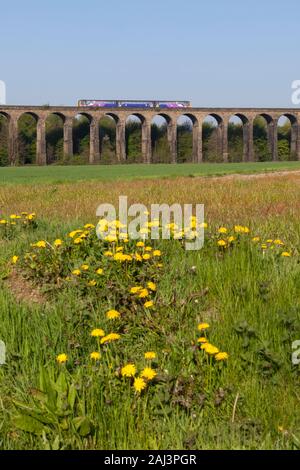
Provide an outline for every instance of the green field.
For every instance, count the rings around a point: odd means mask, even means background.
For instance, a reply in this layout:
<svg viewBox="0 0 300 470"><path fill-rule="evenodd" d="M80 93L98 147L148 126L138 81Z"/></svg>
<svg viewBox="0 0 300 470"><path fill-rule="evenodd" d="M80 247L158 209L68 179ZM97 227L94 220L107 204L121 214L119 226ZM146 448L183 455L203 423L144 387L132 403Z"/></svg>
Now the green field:
<svg viewBox="0 0 300 470"><path fill-rule="evenodd" d="M11 182L0 186L1 213L0 220L0 339L6 346L6 361L0 368L0 449L300 449L299 382L300 367L291 362L292 343L300 338L300 174L292 173L240 180L236 178L183 178L181 171L191 174L200 169L206 175L224 171L250 171L251 165L221 165L17 168L0 170L2 181ZM187 253L180 241L148 240L145 246L136 246L136 241L116 240L113 228L110 240L99 242L93 228L85 229L84 224L96 221L95 212L98 202L116 203L119 194L127 194L131 201L144 203L148 208L152 202L204 203L206 227L204 249ZM252 164L253 170L298 169L300 165L295 164ZM95 328L120 335L113 341L90 335ZM123 367L134 363L134 377L126 377ZM118 180L122 170L128 179L145 176L148 180L134 181ZM31 223L26 215L14 218L23 211L38 213ZM201 349L200 338L214 346L206 350ZM107 313L113 308L121 317L108 318ZM147 352L154 352L156 357L151 361L143 356ZM219 360L215 348L229 356ZM67 362L58 363L61 354L67 354ZM167 178L168 172L181 177L175 180ZM151 172L165 179L150 179ZM144 373L148 378L135 382ZM77 228L84 232L69 234Z"/></svg>
<svg viewBox="0 0 300 470"><path fill-rule="evenodd" d="M256 162L254 163L232 163L228 164L216 163L190 164L156 164L148 165L142 164L120 165L76 166L55 166L39 167L33 166L12 168L8 167L0 168L0 184L7 183L17 184L18 183L58 183L91 180L101 180L105 181L109 180L170 177L187 176L214 176L232 174L236 173L245 174L273 171L300 170L300 162Z"/></svg>

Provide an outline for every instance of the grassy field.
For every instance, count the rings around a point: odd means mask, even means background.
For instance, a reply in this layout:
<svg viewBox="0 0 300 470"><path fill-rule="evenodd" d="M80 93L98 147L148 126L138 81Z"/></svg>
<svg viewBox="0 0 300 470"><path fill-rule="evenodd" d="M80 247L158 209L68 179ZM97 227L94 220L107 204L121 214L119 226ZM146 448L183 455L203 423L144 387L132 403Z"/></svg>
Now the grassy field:
<svg viewBox="0 0 300 470"><path fill-rule="evenodd" d="M300 419L298 411L300 398L299 367L291 363L292 342L300 339L300 269L299 256L300 234L300 175L294 174L261 176L257 178L190 178L183 175L196 174L197 165L166 166L152 166L126 167L67 167L1 169L0 177L6 183L0 186L1 219L9 222L0 224L1 289L0 294L0 339L6 343L6 363L0 367L0 449L300 449ZM119 194L128 195L129 202L156 203L204 203L207 226L204 249L196 252L185 252L180 241L150 241L138 248L135 243L111 240L99 243L92 228L82 228L85 223L96 223L95 211L100 202L117 203ZM203 165L204 174L249 171L250 165ZM214 349L201 349L201 337L229 356L219 360ZM121 335L110 339L90 336L94 328ZM130 376L130 368L122 369L129 364L135 364L135 378L145 375L141 383ZM9 215L36 212L31 222L26 215L19 219L9 219ZM254 164L254 170L280 168L272 164ZM121 316L114 319L106 317L109 310L116 310ZM69 236L74 229L81 229L87 233L78 241L82 232ZM298 168L297 164L287 163L279 169ZM155 358L151 360L144 357L145 352L155 352ZM148 290L140 296L141 290L130 293L132 286ZM57 362L59 354L67 354L67 361ZM178 169L177 179L168 178ZM125 253L130 257L124 258L116 253Z"/></svg>
<svg viewBox="0 0 300 470"><path fill-rule="evenodd" d="M75 166L58 166L38 167L34 166L13 168L9 167L0 168L0 184L49 183L60 183L91 180L100 180L102 181L113 180L149 178L159 178L166 177L171 178L181 176L219 176L237 173L246 174L261 172L275 171L300 170L300 162L256 162L254 163L236 163L226 164L222 163L184 164L179 165L169 164L158 164L146 165L142 164L122 165Z"/></svg>

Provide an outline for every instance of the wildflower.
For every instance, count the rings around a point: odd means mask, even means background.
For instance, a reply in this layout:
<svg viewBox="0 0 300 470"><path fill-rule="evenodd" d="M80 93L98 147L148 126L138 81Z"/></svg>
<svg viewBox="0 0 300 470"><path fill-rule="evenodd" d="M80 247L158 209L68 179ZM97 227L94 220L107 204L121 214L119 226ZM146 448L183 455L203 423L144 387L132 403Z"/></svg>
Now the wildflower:
<svg viewBox="0 0 300 470"><path fill-rule="evenodd" d="M160 257L161 255L161 251L159 250L154 250L152 254L153 254L153 257Z"/></svg>
<svg viewBox="0 0 300 470"><path fill-rule="evenodd" d="M119 252L124 250L124 247L122 246L120 246L116 248L116 252Z"/></svg>
<svg viewBox="0 0 300 470"><path fill-rule="evenodd" d="M104 337L105 335L105 331L104 333L103 329L94 329L93 331L92 329L91 336L94 337Z"/></svg>
<svg viewBox="0 0 300 470"><path fill-rule="evenodd" d="M142 257L144 260L149 260L151 258L150 254L145 253Z"/></svg>
<svg viewBox="0 0 300 470"><path fill-rule="evenodd" d="M7 221L5 219L1 219L0 222L1 225L3 225L7 224Z"/></svg>
<svg viewBox="0 0 300 470"><path fill-rule="evenodd" d="M118 311L114 310L110 310L106 313L106 317L111 320L115 319L120 318L121 314Z"/></svg>
<svg viewBox="0 0 300 470"><path fill-rule="evenodd" d="M215 354L219 353L219 349L216 347L210 344L206 347L205 351L209 354L212 355L217 355Z"/></svg>
<svg viewBox="0 0 300 470"><path fill-rule="evenodd" d="M198 340L198 343L204 344L209 342L208 341L207 338L203 337L199 337L201 338L198 338L197 342Z"/></svg>
<svg viewBox="0 0 300 470"><path fill-rule="evenodd" d="M42 241L37 242L35 245L36 247L41 248L46 248L46 242L42 240Z"/></svg>
<svg viewBox="0 0 300 470"><path fill-rule="evenodd" d="M156 357L156 353L152 351L148 351L150 352L146 352L144 355L145 359L150 360L155 359Z"/></svg>
<svg viewBox="0 0 300 470"><path fill-rule="evenodd" d="M15 264L18 262L19 258L19 257L15 255L15 256L12 257L12 263Z"/></svg>
<svg viewBox="0 0 300 470"><path fill-rule="evenodd" d="M265 243L269 243L269 244L273 243L273 239L269 239L265 241L267 242Z"/></svg>
<svg viewBox="0 0 300 470"><path fill-rule="evenodd" d="M14 220L18 218L19 217L15 214L11 214L13 215L10 215L10 219Z"/></svg>
<svg viewBox="0 0 300 470"><path fill-rule="evenodd" d="M91 280L88 282L88 286L89 286L93 287L97 285L97 284L96 280Z"/></svg>
<svg viewBox="0 0 300 470"><path fill-rule="evenodd" d="M149 308L153 307L154 304L153 301L148 301L144 303L144 306L145 308Z"/></svg>
<svg viewBox="0 0 300 470"><path fill-rule="evenodd" d="M267 245L266 244L262 244L261 247L263 249L267 249Z"/></svg>
<svg viewBox="0 0 300 470"><path fill-rule="evenodd" d="M281 256L284 257L291 257L291 253L287 252L282 252Z"/></svg>
<svg viewBox="0 0 300 470"><path fill-rule="evenodd" d="M93 352L90 354L90 358L93 360L96 360L94 361L100 360L101 356L102 355L98 352Z"/></svg>
<svg viewBox="0 0 300 470"><path fill-rule="evenodd" d="M156 291L157 288L155 283L154 283L150 281L150 282L147 283L147 286L150 290L155 291Z"/></svg>
<svg viewBox="0 0 300 470"><path fill-rule="evenodd" d="M114 254L110 251L106 251L105 253L104 251L104 256L108 257L112 257L113 255Z"/></svg>
<svg viewBox="0 0 300 470"><path fill-rule="evenodd" d="M217 242L218 246L225 247L226 245L226 240L225 242L222 238L222 240L220 240Z"/></svg>
<svg viewBox="0 0 300 470"><path fill-rule="evenodd" d="M259 242L260 241L260 237L253 237L252 240L254 242Z"/></svg>
<svg viewBox="0 0 300 470"><path fill-rule="evenodd" d="M81 267L82 270L84 271L88 271L89 270L89 266L87 264L83 264Z"/></svg>
<svg viewBox="0 0 300 470"><path fill-rule="evenodd" d="M134 380L134 390L135 388L136 392L141 393L146 387L147 386L145 381L144 379L139 377Z"/></svg>
<svg viewBox="0 0 300 470"><path fill-rule="evenodd" d="M121 336L119 334L115 333L111 333L106 336L104 336L101 340L101 344L109 343L117 340L120 339Z"/></svg>
<svg viewBox="0 0 300 470"><path fill-rule="evenodd" d="M72 274L76 276L80 276L81 272L79 269L76 269L72 271Z"/></svg>
<svg viewBox="0 0 300 470"><path fill-rule="evenodd" d="M64 354L59 354L56 358L57 362L60 364L66 363L68 359L68 356L67 355L63 353Z"/></svg>
<svg viewBox="0 0 300 470"><path fill-rule="evenodd" d="M56 247L60 247L63 243L64 242L60 239L56 239L54 242L54 246Z"/></svg>
<svg viewBox="0 0 300 470"><path fill-rule="evenodd" d="M144 298L148 296L149 294L149 293L148 289L144 288L146 289L142 289L139 294L139 298Z"/></svg>
<svg viewBox="0 0 300 470"><path fill-rule="evenodd" d="M228 243L233 243L231 242L235 241L236 238L233 236L231 236L227 238Z"/></svg>
<svg viewBox="0 0 300 470"><path fill-rule="evenodd" d="M122 368L121 371L121 375L124 377L134 377L136 373L136 368L134 364L128 364Z"/></svg>
<svg viewBox="0 0 300 470"><path fill-rule="evenodd" d="M67 235L71 238L73 238L78 234L82 232L81 230L76 230L71 232Z"/></svg>
<svg viewBox="0 0 300 470"><path fill-rule="evenodd" d="M155 370L149 367L145 367L147 368L144 368L140 375L141 375L141 377L146 379L149 380L149 381L154 379L157 374Z"/></svg>
<svg viewBox="0 0 300 470"><path fill-rule="evenodd" d="M137 253L135 253L135 259L138 261L142 261L142 256Z"/></svg>
<svg viewBox="0 0 300 470"><path fill-rule="evenodd" d="M152 247L151 246L147 246L146 248L145 246L145 251L147 252L151 252L152 251Z"/></svg>
<svg viewBox="0 0 300 470"><path fill-rule="evenodd" d="M140 241L136 243L136 246L139 247L144 247L145 243L144 245L144 242Z"/></svg>
<svg viewBox="0 0 300 470"><path fill-rule="evenodd" d="M101 275L103 274L103 269L101 268L99 268L96 270L96 274Z"/></svg>
<svg viewBox="0 0 300 470"><path fill-rule="evenodd" d="M215 359L218 361L222 361L227 360L229 356L228 353L224 352L220 352L215 355Z"/></svg>
<svg viewBox="0 0 300 470"><path fill-rule="evenodd" d="M226 227L220 227L218 230L219 233L222 234L227 233L227 231L228 231Z"/></svg>
<svg viewBox="0 0 300 470"><path fill-rule="evenodd" d="M91 229L95 228L95 225L91 224L87 224L83 227L86 229Z"/></svg>
<svg viewBox="0 0 300 470"><path fill-rule="evenodd" d="M135 294L136 294L144 289L140 286L135 286L130 289L130 293Z"/></svg>
<svg viewBox="0 0 300 470"><path fill-rule="evenodd" d="M211 326L207 323L201 323L199 324L198 325L198 330L201 331L209 328Z"/></svg>
<svg viewBox="0 0 300 470"><path fill-rule="evenodd" d="M284 245L283 241L279 239L275 239L274 242L275 245L278 245L283 246Z"/></svg>
<svg viewBox="0 0 300 470"><path fill-rule="evenodd" d="M81 244L83 241L83 239L79 237L74 240L74 244L77 245Z"/></svg>

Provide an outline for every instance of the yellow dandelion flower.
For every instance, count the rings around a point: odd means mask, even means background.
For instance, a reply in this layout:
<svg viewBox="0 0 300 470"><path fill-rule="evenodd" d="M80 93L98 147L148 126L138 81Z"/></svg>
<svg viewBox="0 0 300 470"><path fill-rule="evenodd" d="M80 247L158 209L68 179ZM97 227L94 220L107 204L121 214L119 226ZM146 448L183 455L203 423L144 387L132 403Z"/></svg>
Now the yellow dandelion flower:
<svg viewBox="0 0 300 470"><path fill-rule="evenodd" d="M219 353L219 349L211 344L207 346L205 350L208 354L213 355L217 355L215 354Z"/></svg>
<svg viewBox="0 0 300 470"><path fill-rule="evenodd" d="M46 248L46 242L43 240L39 241L35 244L36 247L41 248Z"/></svg>
<svg viewBox="0 0 300 470"><path fill-rule="evenodd" d="M156 284L151 281L147 283L147 287L152 291L156 291L157 287L156 288Z"/></svg>
<svg viewBox="0 0 300 470"><path fill-rule="evenodd" d="M97 285L97 284L96 280L91 280L88 282L88 286L89 286L93 287Z"/></svg>
<svg viewBox="0 0 300 470"><path fill-rule="evenodd" d="M225 227L220 227L218 230L218 231L220 234L224 234L228 232L227 228Z"/></svg>
<svg viewBox="0 0 300 470"><path fill-rule="evenodd" d="M220 240L217 242L218 246L223 247L227 246L226 245L226 241L222 239L223 240Z"/></svg>
<svg viewBox="0 0 300 470"><path fill-rule="evenodd" d="M93 360L96 360L94 361L100 360L101 356L102 355L98 352L93 352L90 354L90 358Z"/></svg>
<svg viewBox="0 0 300 470"><path fill-rule="evenodd" d="M141 377L146 379L149 380L149 381L154 379L157 374L155 370L149 367L145 367L147 368L144 368L140 375Z"/></svg>
<svg viewBox="0 0 300 470"><path fill-rule="evenodd" d="M101 340L101 344L109 343L117 340L120 339L121 336L119 334L115 333L111 333L106 336L104 336Z"/></svg>
<svg viewBox="0 0 300 470"><path fill-rule="evenodd" d="M12 257L12 263L15 264L18 262L19 258L19 256L16 256L16 255Z"/></svg>
<svg viewBox="0 0 300 470"><path fill-rule="evenodd" d="M152 360L156 358L156 353L152 351L148 351L147 353L146 351L144 355L145 359L149 360Z"/></svg>
<svg viewBox="0 0 300 470"><path fill-rule="evenodd" d="M136 294L144 289L140 286L135 286L131 288L130 291L131 294Z"/></svg>
<svg viewBox="0 0 300 470"><path fill-rule="evenodd" d="M57 247L58 247L62 246L63 242L61 239L56 239L54 242L54 246Z"/></svg>
<svg viewBox="0 0 300 470"><path fill-rule="evenodd" d="M198 324L198 330L200 331L208 329L210 326L208 323L203 322L203 323Z"/></svg>
<svg viewBox="0 0 300 470"><path fill-rule="evenodd" d="M145 288L141 290L139 294L139 298L144 298L148 296L149 294L149 293L148 289Z"/></svg>
<svg viewBox="0 0 300 470"><path fill-rule="evenodd" d="M82 270L84 271L88 271L89 269L89 265L85 264L84 263L81 267Z"/></svg>
<svg viewBox="0 0 300 470"><path fill-rule="evenodd" d="M159 250L154 250L152 254L153 254L153 257L160 257L161 255L161 251Z"/></svg>
<svg viewBox="0 0 300 470"><path fill-rule="evenodd" d="M197 342L198 340L198 343L204 344L209 342L208 341L207 338L203 337L199 337L201 338L198 338Z"/></svg>
<svg viewBox="0 0 300 470"><path fill-rule="evenodd" d="M133 385L136 392L140 393L145 389L147 385L144 379L139 377L134 380L134 385Z"/></svg>
<svg viewBox="0 0 300 470"><path fill-rule="evenodd" d="M94 337L104 337L105 335L105 331L104 333L103 329L94 329L93 331L92 329L91 336Z"/></svg>
<svg viewBox="0 0 300 470"><path fill-rule="evenodd" d="M291 257L291 253L287 252L282 252L281 256L284 257Z"/></svg>
<svg viewBox="0 0 300 470"><path fill-rule="evenodd" d="M260 237L253 237L252 240L254 242L259 242L260 241Z"/></svg>
<svg viewBox="0 0 300 470"><path fill-rule="evenodd" d="M142 257L143 259L144 260L149 260L151 257L151 255L146 253L145 254L144 253Z"/></svg>
<svg viewBox="0 0 300 470"><path fill-rule="evenodd" d="M111 320L117 319L120 318L121 314L118 311L114 310L110 310L106 313L106 317Z"/></svg>
<svg viewBox="0 0 300 470"><path fill-rule="evenodd" d="M56 358L56 361L60 364L66 363L68 359L68 356L66 354L62 353L63 354L59 354Z"/></svg>
<svg viewBox="0 0 300 470"><path fill-rule="evenodd" d="M144 242L140 241L136 243L136 246L139 247L144 247L145 246Z"/></svg>
<svg viewBox="0 0 300 470"><path fill-rule="evenodd" d="M145 249L146 252L151 252L152 251L152 247L150 246L146 246Z"/></svg>
<svg viewBox="0 0 300 470"><path fill-rule="evenodd" d="M284 242L283 241L279 239L275 239L274 242L275 245L283 246L284 244Z"/></svg>
<svg viewBox="0 0 300 470"><path fill-rule="evenodd" d="M105 253L104 251L104 256L107 257L112 257L113 255L114 254L110 251L106 251Z"/></svg>
<svg viewBox="0 0 300 470"><path fill-rule="evenodd" d="M96 270L96 274L101 275L103 274L103 269L101 268L99 268Z"/></svg>
<svg viewBox="0 0 300 470"><path fill-rule="evenodd" d="M218 361L222 361L227 360L229 356L228 353L224 352L219 352L215 355L215 359Z"/></svg>
<svg viewBox="0 0 300 470"><path fill-rule="evenodd" d="M148 301L144 303L144 307L146 308L150 308L154 306L154 305L153 301Z"/></svg>
<svg viewBox="0 0 300 470"><path fill-rule="evenodd" d="M74 244L77 245L81 244L83 241L83 239L79 237L74 240Z"/></svg>
<svg viewBox="0 0 300 470"><path fill-rule="evenodd" d="M126 366L122 367L121 371L121 375L124 377L134 377L136 373L136 367L135 365L131 363L132 364L127 364Z"/></svg>
<svg viewBox="0 0 300 470"><path fill-rule="evenodd" d="M76 269L72 271L72 274L76 276L80 276L81 272L80 269Z"/></svg>

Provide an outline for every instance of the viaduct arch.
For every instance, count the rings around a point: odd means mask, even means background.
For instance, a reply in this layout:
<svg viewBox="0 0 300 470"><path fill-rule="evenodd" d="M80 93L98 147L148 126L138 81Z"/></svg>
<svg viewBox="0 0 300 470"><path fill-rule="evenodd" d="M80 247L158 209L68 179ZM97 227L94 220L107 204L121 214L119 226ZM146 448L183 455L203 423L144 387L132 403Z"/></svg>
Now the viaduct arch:
<svg viewBox="0 0 300 470"><path fill-rule="evenodd" d="M267 132L268 144L274 161L278 160L277 137L277 127L280 117L285 116L291 122L291 147L296 159L300 161L300 109L294 108L200 108L152 109L115 108L107 109L100 108L94 109L78 107L46 106L0 106L0 115L6 117L8 124L8 141L9 163L15 166L18 162L18 121L22 115L27 114L33 115L37 123L36 162L40 165L47 165L46 146L46 122L48 117L54 114L61 117L63 124L64 155L72 156L73 152L73 119L80 114L86 116L89 122L90 136L89 163L96 164L101 162L101 152L99 140L99 120L106 116L112 117L116 124L116 152L117 162L126 163L126 143L125 128L127 117L134 115L140 118L142 130L142 161L147 164L152 162L151 123L155 116L162 115L167 121L167 137L172 162L177 163L177 120L183 116L189 117L193 125L193 162L198 163L203 162L202 141L202 126L206 116L213 116L218 124L218 145L224 162L228 162L228 127L230 118L234 116L239 117L243 126L243 161L254 161L253 136L253 127L254 119L258 116L263 116L267 124Z"/></svg>

